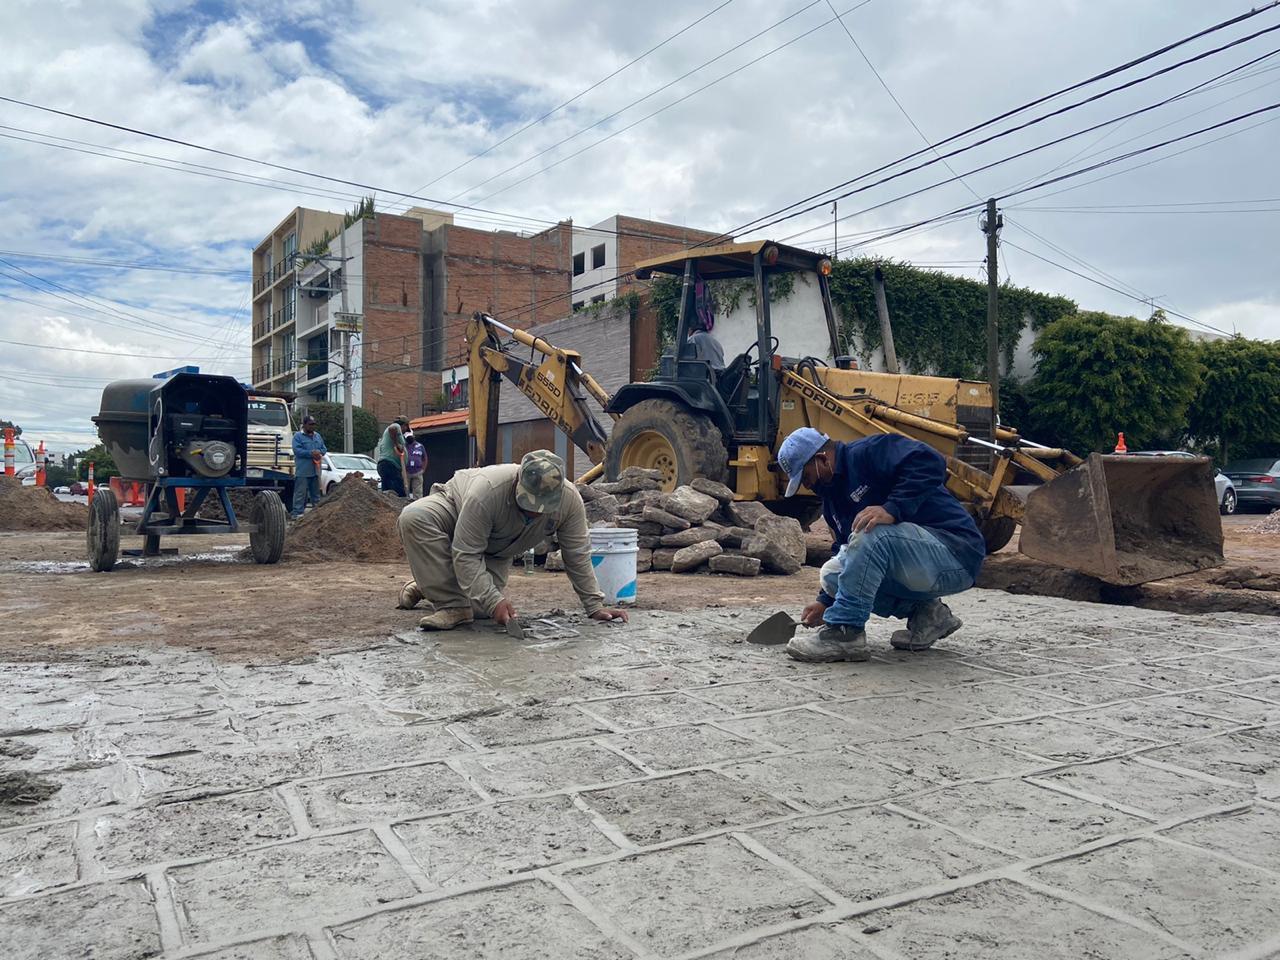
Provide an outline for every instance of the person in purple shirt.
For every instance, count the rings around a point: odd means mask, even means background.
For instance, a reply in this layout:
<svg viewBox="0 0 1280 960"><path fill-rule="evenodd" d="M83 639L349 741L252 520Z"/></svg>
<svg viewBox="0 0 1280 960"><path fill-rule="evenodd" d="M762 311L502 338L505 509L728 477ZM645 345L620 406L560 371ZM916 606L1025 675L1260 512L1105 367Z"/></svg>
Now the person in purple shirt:
<svg viewBox="0 0 1280 960"><path fill-rule="evenodd" d="M940 598L972 588L985 556L985 542L974 520L946 487L946 460L928 445L900 434L882 434L846 443L835 441L809 426L792 432L783 442L777 460L789 479L785 496L793 496L802 483L822 498L824 516L833 534L833 557L822 567L820 592L802 613L802 624L821 630L793 638L786 649L791 658L809 662L859 661L870 659L864 628L871 614L907 619L907 629L894 632L890 643L896 649L923 650L960 628L961 622Z"/></svg>
<svg viewBox="0 0 1280 960"><path fill-rule="evenodd" d="M320 472L323 458L327 451L323 438L316 429L316 419L308 414L302 421L302 429L294 433L292 447L295 460L294 488L291 516L296 519L303 515L308 499L316 506L320 501Z"/></svg>
<svg viewBox="0 0 1280 960"><path fill-rule="evenodd" d="M405 466L409 487L407 492L410 499L418 499L424 495L424 477L427 466L427 455L423 444L417 440L412 431L406 431L404 435L406 454Z"/></svg>

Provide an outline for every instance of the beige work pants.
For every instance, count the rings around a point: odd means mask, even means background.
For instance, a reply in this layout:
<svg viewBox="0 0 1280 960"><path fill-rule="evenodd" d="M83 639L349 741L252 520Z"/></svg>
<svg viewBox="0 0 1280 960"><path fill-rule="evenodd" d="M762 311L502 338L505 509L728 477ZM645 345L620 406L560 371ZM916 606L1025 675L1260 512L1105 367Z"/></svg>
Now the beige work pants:
<svg viewBox="0 0 1280 960"><path fill-rule="evenodd" d="M400 513L398 529L414 579L427 602L436 610L466 607L472 603L458 583L453 568L451 546L456 518L452 505L443 496L432 494L409 503ZM497 588L502 591L510 575L512 559L493 556L485 556L486 567ZM473 607L474 616L487 616L486 612Z"/></svg>

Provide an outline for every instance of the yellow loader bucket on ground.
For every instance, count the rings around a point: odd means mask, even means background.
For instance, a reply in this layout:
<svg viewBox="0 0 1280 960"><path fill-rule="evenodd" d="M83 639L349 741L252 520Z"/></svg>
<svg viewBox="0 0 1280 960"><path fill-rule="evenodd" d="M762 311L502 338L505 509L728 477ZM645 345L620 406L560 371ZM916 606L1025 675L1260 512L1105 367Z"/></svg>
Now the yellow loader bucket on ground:
<svg viewBox="0 0 1280 960"><path fill-rule="evenodd" d="M1084 462L1028 494L1020 537L1020 552L1042 561L1078 571L1116 585L1130 586L1223 564L1223 538L1211 463L1209 459L1093 454Z"/></svg>

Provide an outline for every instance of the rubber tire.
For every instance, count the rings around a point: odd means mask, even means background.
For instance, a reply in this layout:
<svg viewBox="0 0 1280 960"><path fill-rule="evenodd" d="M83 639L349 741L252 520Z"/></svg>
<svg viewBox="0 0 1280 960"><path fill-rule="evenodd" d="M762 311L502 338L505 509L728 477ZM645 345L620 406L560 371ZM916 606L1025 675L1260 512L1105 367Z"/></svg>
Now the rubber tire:
<svg viewBox="0 0 1280 960"><path fill-rule="evenodd" d="M1017 527L1017 521L1010 517L989 518L978 525L986 544L986 551L988 555L992 554L1000 550L1010 542Z"/></svg>
<svg viewBox="0 0 1280 960"><path fill-rule="evenodd" d="M331 481L326 487L323 492L325 496L330 496L336 488L337 486L336 482Z"/></svg>
<svg viewBox="0 0 1280 960"><path fill-rule="evenodd" d="M252 510L252 519L255 529L250 534L250 547L255 562L261 564L276 564L280 559L284 551L288 515L283 502L278 494L272 490L259 492L254 498Z"/></svg>
<svg viewBox="0 0 1280 960"><path fill-rule="evenodd" d="M1237 496L1233 490L1227 490L1224 493L1220 506L1220 513L1223 515L1233 515L1237 512L1238 504Z"/></svg>
<svg viewBox="0 0 1280 960"><path fill-rule="evenodd" d="M120 518L118 502L110 489L98 489L90 505L87 533L87 544L90 568L95 572L107 572L112 570L118 558L120 542Z"/></svg>
<svg viewBox="0 0 1280 960"><path fill-rule="evenodd" d="M656 398L643 401L628 409L615 424L606 452L604 464L606 480L615 481L623 468L623 454L628 445L644 432L658 433L669 443L676 455L676 476L673 484L663 486L666 491L700 477L723 483L728 479L728 454L722 434L708 416L695 413L672 401Z"/></svg>

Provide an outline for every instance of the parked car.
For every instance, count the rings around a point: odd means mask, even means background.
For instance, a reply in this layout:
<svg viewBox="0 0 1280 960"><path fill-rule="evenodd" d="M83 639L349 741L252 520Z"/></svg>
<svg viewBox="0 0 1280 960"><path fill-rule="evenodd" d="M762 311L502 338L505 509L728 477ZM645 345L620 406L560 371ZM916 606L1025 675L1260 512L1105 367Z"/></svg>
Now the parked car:
<svg viewBox="0 0 1280 960"><path fill-rule="evenodd" d="M57 486L53 492L58 495L70 495L72 492L70 486Z"/></svg>
<svg viewBox="0 0 1280 960"><path fill-rule="evenodd" d="M1239 501L1239 497L1233 480L1221 470L1215 468L1214 474L1215 490L1221 514L1230 516L1236 512ZM1197 455L1187 451L1175 450L1167 451L1133 451L1130 455L1143 456L1166 456L1192 459Z"/></svg>
<svg viewBox="0 0 1280 960"><path fill-rule="evenodd" d="M88 492L88 488L87 483L80 481L75 481L70 485L69 492L75 496L86 496Z"/></svg>
<svg viewBox="0 0 1280 960"><path fill-rule="evenodd" d="M1239 504L1244 508L1253 508L1270 510L1280 508L1280 458L1260 458L1235 461L1228 464L1223 470L1234 483Z"/></svg>
<svg viewBox="0 0 1280 960"><path fill-rule="evenodd" d="M36 471L35 455L30 445L19 437L14 440L15 466L15 477L28 485L33 484Z"/></svg>
<svg viewBox="0 0 1280 960"><path fill-rule="evenodd" d="M379 481L376 461L366 455L331 453L325 455L322 462L321 479L321 489L325 495L331 493L336 485L348 475L357 472L361 473L367 481L376 487Z"/></svg>

